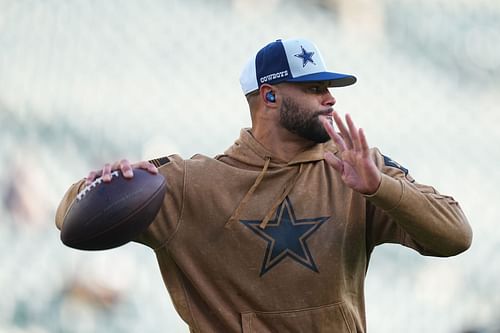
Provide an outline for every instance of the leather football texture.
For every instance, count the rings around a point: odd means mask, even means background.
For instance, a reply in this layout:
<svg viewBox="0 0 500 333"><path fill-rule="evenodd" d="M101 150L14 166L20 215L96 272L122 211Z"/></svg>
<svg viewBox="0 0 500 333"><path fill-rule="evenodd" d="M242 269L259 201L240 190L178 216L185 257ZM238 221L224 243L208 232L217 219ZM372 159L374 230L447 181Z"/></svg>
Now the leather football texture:
<svg viewBox="0 0 500 333"><path fill-rule="evenodd" d="M78 193L65 215L61 232L61 239L64 244L75 249L86 250L103 250L117 247L123 245L132 240L149 226L156 216L163 202L167 187L165 178L160 174L153 174L141 169L133 169L134 177L127 179L118 171L112 171L112 181L107 183L100 178L97 179Z"/></svg>

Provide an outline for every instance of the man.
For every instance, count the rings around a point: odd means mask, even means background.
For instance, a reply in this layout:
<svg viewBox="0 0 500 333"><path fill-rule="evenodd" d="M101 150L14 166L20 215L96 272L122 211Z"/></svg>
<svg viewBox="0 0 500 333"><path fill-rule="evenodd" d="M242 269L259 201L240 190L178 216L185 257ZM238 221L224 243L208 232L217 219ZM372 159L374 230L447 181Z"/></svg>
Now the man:
<svg viewBox="0 0 500 333"><path fill-rule="evenodd" d="M110 170L120 169L126 177L133 177L132 166L166 175L169 185L163 206L155 220L145 232L133 239L150 247L155 251L164 280L177 310L193 332L365 332L364 281L371 252L376 245L389 242L402 244L425 255L450 256L460 253L470 247L472 232L457 202L450 197L441 195L431 187L416 183L405 168L374 149L369 149L363 129L358 129L348 114L345 121L333 110L335 99L327 88L351 85L356 81L354 76L328 72L316 46L308 40L292 39L272 42L256 53L243 70L240 81L250 107L252 128L242 130L239 139L223 154L213 158L197 155L187 161L176 155L157 160L132 164L124 160L89 173L87 183L102 175L105 181L111 181ZM71 187L58 209L56 223L61 229L63 216L72 200L86 182L82 181ZM341 133L333 131L333 121Z"/></svg>

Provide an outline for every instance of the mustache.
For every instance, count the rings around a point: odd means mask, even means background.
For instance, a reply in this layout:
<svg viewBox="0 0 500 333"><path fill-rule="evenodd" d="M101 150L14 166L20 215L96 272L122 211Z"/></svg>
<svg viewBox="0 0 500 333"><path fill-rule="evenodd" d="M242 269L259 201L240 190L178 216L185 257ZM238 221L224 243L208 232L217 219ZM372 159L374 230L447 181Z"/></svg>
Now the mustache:
<svg viewBox="0 0 500 333"><path fill-rule="evenodd" d="M326 116L331 116L334 110L333 108L330 108L326 110L316 111L313 115L313 117Z"/></svg>

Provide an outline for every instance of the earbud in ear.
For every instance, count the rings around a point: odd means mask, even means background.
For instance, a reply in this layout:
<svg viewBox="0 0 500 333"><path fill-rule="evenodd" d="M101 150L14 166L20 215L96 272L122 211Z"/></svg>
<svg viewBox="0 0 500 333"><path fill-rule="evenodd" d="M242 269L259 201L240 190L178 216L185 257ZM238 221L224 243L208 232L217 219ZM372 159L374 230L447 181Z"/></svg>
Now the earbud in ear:
<svg viewBox="0 0 500 333"><path fill-rule="evenodd" d="M276 102L276 98L273 92L271 91L270 91L266 93L266 97L267 101L272 103Z"/></svg>

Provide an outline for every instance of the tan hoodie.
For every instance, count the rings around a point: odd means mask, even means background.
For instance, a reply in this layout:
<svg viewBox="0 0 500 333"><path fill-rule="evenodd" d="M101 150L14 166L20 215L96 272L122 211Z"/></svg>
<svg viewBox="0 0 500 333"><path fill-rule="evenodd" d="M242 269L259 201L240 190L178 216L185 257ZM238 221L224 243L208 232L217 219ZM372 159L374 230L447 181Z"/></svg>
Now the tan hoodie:
<svg viewBox="0 0 500 333"><path fill-rule="evenodd" d="M364 196L346 187L337 172L323 160L325 150L339 153L331 142L316 145L287 162L276 159L254 139L249 130L243 129L239 139L224 154L213 158L197 155L187 161L175 155L153 161L167 178L169 186L163 207L150 228L136 240L154 249L166 285L178 312L194 332L365 332L364 281L370 255L375 245L390 242L408 246L425 255L450 256L460 253L469 247L472 235L469 225L457 202L450 197L441 195L431 187L415 183L403 167L373 149L372 156L383 175L379 190L373 196ZM55 223L61 228L63 216L72 200L82 186L81 182L70 187L58 210Z"/></svg>

